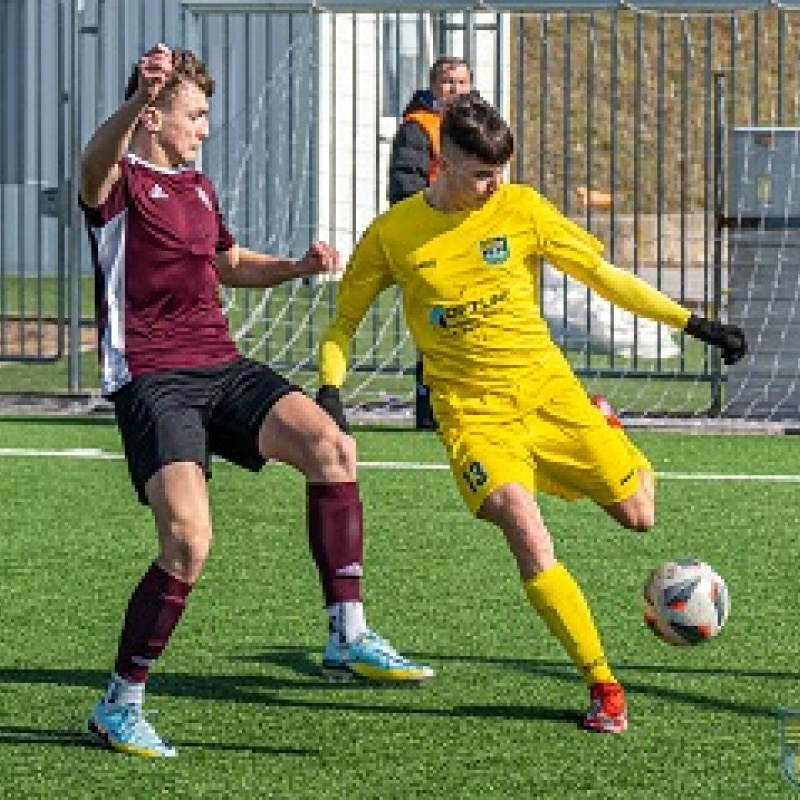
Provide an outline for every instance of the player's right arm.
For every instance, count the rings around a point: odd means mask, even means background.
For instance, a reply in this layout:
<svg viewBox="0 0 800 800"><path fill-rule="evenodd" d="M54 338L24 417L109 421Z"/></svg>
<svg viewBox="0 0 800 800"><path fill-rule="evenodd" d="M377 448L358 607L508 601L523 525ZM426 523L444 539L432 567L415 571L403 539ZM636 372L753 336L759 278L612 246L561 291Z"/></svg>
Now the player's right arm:
<svg viewBox="0 0 800 800"><path fill-rule="evenodd" d="M127 152L131 137L142 112L157 96L165 84L172 69L172 53L165 45L159 44L154 47L138 61L139 78L136 92L117 109L93 134L82 154L80 168L80 198L87 207L96 208L104 204L120 176L119 162Z"/></svg>
<svg viewBox="0 0 800 800"><path fill-rule="evenodd" d="M377 226L374 222L362 237L349 260L338 288L335 317L323 336L319 351L319 390L316 399L336 421L342 429L347 430L347 426L338 392L346 378L351 341L361 321L377 295L394 282L388 258L379 236Z"/></svg>

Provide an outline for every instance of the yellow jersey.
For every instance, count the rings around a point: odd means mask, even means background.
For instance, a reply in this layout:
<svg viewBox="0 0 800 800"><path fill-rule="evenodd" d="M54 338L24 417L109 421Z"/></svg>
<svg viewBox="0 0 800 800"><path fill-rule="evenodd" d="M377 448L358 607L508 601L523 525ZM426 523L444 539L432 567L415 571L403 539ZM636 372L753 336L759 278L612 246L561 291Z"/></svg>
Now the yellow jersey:
<svg viewBox="0 0 800 800"><path fill-rule="evenodd" d="M431 207L422 192L401 201L375 219L361 238L348 263L339 287L336 315L320 346L320 383L339 387L345 379L350 340L377 294L394 284L402 288L403 307L410 333L423 358L425 383L429 386L436 414L458 405L458 398L497 394L513 396L522 393L532 399L550 377L571 369L550 334L540 310L538 293L542 258L610 301L634 313L682 330L689 318L690 312L634 275L609 264L602 258L603 246L599 240L567 218L531 187L511 183L501 185L479 209L446 213Z"/></svg>

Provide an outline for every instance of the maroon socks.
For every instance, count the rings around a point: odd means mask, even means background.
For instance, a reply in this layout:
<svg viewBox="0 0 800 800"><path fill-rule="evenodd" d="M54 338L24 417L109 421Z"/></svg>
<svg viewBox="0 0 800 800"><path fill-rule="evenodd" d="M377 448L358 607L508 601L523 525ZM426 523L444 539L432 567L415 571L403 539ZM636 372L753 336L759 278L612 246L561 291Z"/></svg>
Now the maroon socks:
<svg viewBox="0 0 800 800"><path fill-rule="evenodd" d="M309 484L307 494L308 505L307 512L310 550L318 568L325 603L337 634L347 641L365 628L361 603L361 587L363 552L363 516L357 483L333 484ZM115 675L107 698L109 702L124 702L126 693L137 699L149 674L150 668L164 650L183 613L192 585L173 577L154 562L144 575L134 591L129 602L119 643L115 666ZM115 692L124 695L117 699Z"/></svg>
<svg viewBox="0 0 800 800"><path fill-rule="evenodd" d="M361 602L361 586L363 554L363 524L362 507L357 483L336 483L332 484L307 484L307 514L310 549L318 568L326 607L343 602Z"/></svg>
<svg viewBox="0 0 800 800"><path fill-rule="evenodd" d="M184 610L192 586L172 576L154 562L138 584L129 602L119 643L115 666L115 673L129 682L144 683L147 679L150 668L163 651Z"/></svg>

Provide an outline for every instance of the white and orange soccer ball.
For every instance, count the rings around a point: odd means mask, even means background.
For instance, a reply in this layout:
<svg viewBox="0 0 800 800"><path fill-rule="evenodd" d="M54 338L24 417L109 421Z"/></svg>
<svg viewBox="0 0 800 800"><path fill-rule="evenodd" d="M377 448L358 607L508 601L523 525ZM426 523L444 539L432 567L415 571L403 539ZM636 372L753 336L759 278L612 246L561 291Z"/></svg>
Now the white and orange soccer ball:
<svg viewBox="0 0 800 800"><path fill-rule="evenodd" d="M713 568L703 561L687 559L664 562L650 574L643 588L644 620L657 637L673 645L696 645L714 638L726 623L730 613L730 596L724 580Z"/></svg>

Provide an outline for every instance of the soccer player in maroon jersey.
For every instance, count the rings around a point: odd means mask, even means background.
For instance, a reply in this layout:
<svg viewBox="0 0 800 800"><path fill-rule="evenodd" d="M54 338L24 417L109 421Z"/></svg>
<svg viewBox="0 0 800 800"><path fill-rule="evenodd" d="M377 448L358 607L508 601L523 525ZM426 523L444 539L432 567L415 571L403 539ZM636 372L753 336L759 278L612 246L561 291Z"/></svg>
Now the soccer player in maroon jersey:
<svg viewBox="0 0 800 800"><path fill-rule="evenodd" d="M158 555L133 592L126 612L109 689L88 718L89 735L108 747L141 755L173 756L176 749L164 741L142 714L144 688L150 669L164 649L181 616L211 547L212 531L207 485L212 452L244 468L258 471L268 458L294 466L307 478L309 548L318 567L331 633L323 657L323 669L331 674L398 681L419 681L434 674L429 667L407 660L367 627L361 600L362 554L362 510L357 483L355 442L316 403L266 365L241 357L233 341L218 298L218 283L240 287L270 287L300 276L337 271L339 254L327 244L315 241L300 259L261 254L237 245L223 222L211 181L190 166L208 134L208 103L214 87L203 63L191 51L171 50L160 43L139 60L129 82L124 103L93 134L82 155L79 198L86 219L95 271L102 391L113 402L131 479L141 501L151 508L158 536Z"/></svg>

